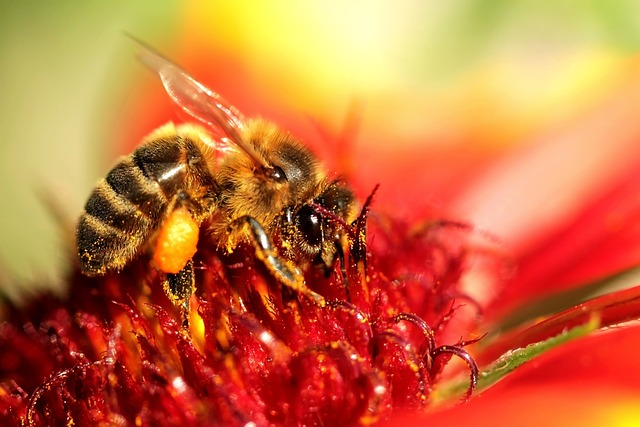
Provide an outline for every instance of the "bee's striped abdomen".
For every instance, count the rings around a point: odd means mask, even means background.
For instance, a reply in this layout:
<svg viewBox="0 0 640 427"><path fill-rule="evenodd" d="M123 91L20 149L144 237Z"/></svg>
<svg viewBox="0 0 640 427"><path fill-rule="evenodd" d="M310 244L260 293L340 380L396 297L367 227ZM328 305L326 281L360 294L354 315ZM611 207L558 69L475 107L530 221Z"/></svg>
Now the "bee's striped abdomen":
<svg viewBox="0 0 640 427"><path fill-rule="evenodd" d="M82 271L89 275L100 275L109 270L118 270L125 266L160 228L167 215L174 209L177 200L188 200L190 211L199 219L205 214L208 204L202 202L211 191L214 181L203 153L204 144L196 135L187 129L183 135L170 124L155 132L129 156L114 167L92 192L85 206L85 210L80 218L77 231L77 242ZM179 193L187 196L179 199Z"/></svg>
<svg viewBox="0 0 640 427"><path fill-rule="evenodd" d="M132 157L128 157L111 170L105 179L101 181L91 194L85 206L85 211L80 218L77 233L77 243L83 272L87 274L102 274L108 270L121 268L134 257L138 249L148 238L151 233L158 225L166 209L168 201L156 181L147 178L139 166L132 161Z"/></svg>

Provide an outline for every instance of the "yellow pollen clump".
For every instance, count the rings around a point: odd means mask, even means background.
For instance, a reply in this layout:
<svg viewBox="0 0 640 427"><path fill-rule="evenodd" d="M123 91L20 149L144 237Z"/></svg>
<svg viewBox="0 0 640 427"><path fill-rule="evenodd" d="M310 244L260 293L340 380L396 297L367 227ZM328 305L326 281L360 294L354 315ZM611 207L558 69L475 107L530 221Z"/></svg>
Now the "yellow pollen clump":
<svg viewBox="0 0 640 427"><path fill-rule="evenodd" d="M157 268L166 273L171 273L175 274L184 268L187 263L195 254L197 247L199 232L199 226L187 209L183 208L178 208L169 215L162 226L156 242L154 257L154 262Z"/></svg>

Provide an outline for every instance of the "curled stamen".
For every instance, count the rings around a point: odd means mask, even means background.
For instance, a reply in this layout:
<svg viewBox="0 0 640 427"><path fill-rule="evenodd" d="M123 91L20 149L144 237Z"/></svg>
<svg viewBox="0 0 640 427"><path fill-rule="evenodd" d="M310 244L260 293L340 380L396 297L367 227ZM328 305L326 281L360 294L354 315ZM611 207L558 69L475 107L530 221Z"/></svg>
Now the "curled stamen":
<svg viewBox="0 0 640 427"><path fill-rule="evenodd" d="M463 360L468 366L470 370L470 384L462 400L464 403L468 400L475 389L477 385L479 374L478 366L472 356L460 346L454 346L444 345L434 349L431 353L431 359L435 361L435 359L445 353L457 356Z"/></svg>
<svg viewBox="0 0 640 427"><path fill-rule="evenodd" d="M34 390L29 399L26 410L27 426L36 426L36 405L45 392L52 390L57 385L68 379L71 375L79 371L82 371L94 366L102 365L110 361L105 359L101 359L93 362L87 362L78 364L68 369L55 373L48 379Z"/></svg>
<svg viewBox="0 0 640 427"><path fill-rule="evenodd" d="M393 322L397 323L403 320L413 324L418 327L424 336L427 341L427 348L424 354L421 355L423 358L425 354L430 354L435 349L436 345L435 340L435 336L433 331L427 323L421 318L417 315L413 313L399 313L392 318Z"/></svg>

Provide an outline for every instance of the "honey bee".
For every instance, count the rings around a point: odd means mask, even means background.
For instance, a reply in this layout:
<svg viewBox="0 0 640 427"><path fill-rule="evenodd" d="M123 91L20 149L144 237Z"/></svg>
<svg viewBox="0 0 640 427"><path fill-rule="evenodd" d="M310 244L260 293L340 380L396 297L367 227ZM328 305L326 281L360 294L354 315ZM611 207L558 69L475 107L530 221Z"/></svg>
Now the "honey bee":
<svg viewBox="0 0 640 427"><path fill-rule="evenodd" d="M339 256L343 260L347 226L355 219L355 197L347 184L339 178L331 178L308 147L270 122L260 119L247 119L233 106L171 62L146 46L139 58L159 76L169 97L198 123L175 126L171 123L161 127L146 137L133 153L123 158L98 184L89 197L77 227L77 244L81 270L85 275L94 276L121 269L142 252L151 251L154 266L166 276L164 290L174 304L188 311L188 301L195 288L192 258L196 251L200 226L207 219L214 242L229 252L241 241L246 240L254 246L256 256L278 281L324 306L324 298L306 287L303 272L311 264L323 265L327 272ZM276 247L273 242L276 235L280 244Z"/></svg>

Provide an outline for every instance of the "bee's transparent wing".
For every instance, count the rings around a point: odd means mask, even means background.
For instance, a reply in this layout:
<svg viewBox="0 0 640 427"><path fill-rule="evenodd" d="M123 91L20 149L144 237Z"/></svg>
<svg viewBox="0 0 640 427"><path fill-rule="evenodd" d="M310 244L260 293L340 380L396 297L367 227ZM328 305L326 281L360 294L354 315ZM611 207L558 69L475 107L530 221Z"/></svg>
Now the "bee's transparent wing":
<svg viewBox="0 0 640 427"><path fill-rule="evenodd" d="M244 126L245 120L241 113L218 94L214 92L196 80L179 67L148 46L138 41L143 48L138 55L141 61L153 71L158 74L167 92L174 102L188 114L207 126L213 134L214 138L218 139L223 143L231 143L243 150L258 164L263 165L264 161L242 137L241 131Z"/></svg>

